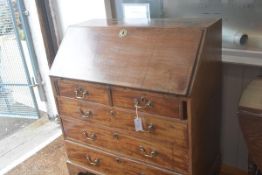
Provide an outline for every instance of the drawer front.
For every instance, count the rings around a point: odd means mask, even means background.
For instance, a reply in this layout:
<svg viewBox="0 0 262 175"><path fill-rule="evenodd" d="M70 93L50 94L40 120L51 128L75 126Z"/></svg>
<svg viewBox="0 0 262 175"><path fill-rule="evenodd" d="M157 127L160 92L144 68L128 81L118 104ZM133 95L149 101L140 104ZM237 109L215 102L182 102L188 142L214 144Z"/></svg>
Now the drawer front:
<svg viewBox="0 0 262 175"><path fill-rule="evenodd" d="M99 173L99 174L96 172L95 174L90 172L91 171L86 168L79 165L74 164L76 163L67 162L68 172L69 170L69 175L104 175L104 174Z"/></svg>
<svg viewBox="0 0 262 175"><path fill-rule="evenodd" d="M136 90L131 90L126 88L112 87L112 97L113 105L119 107L127 108L130 109L135 110L135 106L138 106L139 110L144 112L166 116L174 118L180 118L180 106L180 102L177 97L169 95L154 93Z"/></svg>
<svg viewBox="0 0 262 175"><path fill-rule="evenodd" d="M82 143L95 146L119 153L140 160L165 168L173 170L187 170L188 157L188 153L186 149L178 148L178 146L173 154L173 144L164 144L156 143L152 141L139 140L121 133L110 130L106 128L99 128L99 127L87 124L84 122L80 122L76 120L72 121L68 120L62 120L64 129L65 139L73 139Z"/></svg>
<svg viewBox="0 0 262 175"><path fill-rule="evenodd" d="M109 107L102 105L92 103L73 100L66 98L61 97L57 99L59 106L59 111L63 118L75 118L83 120L93 124L98 124L121 130L122 130L128 134L134 135L137 138L149 140L156 140L162 142L170 142L182 147L188 148L188 142L187 125L185 121L182 121L165 117L161 117L143 113L139 113L143 123L144 132L136 132L135 130L134 121L135 111L126 110L122 110L118 108Z"/></svg>
<svg viewBox="0 0 262 175"><path fill-rule="evenodd" d="M142 163L137 163L134 161L129 161L128 159L111 154L103 152L101 152L95 149L88 147L72 143L73 142L66 141L65 144L68 156L69 159L82 165L87 167L89 169L110 175L120 175L124 174L131 175L154 175L158 174L165 175L177 175L177 173L169 171L164 170L145 165L140 164Z"/></svg>
<svg viewBox="0 0 262 175"><path fill-rule="evenodd" d="M110 103L109 98L109 88L106 86L101 85L97 84L90 83L77 81L65 80L58 80L58 93L60 96L64 96L67 97L81 100L85 100L99 103L106 104L106 105Z"/></svg>

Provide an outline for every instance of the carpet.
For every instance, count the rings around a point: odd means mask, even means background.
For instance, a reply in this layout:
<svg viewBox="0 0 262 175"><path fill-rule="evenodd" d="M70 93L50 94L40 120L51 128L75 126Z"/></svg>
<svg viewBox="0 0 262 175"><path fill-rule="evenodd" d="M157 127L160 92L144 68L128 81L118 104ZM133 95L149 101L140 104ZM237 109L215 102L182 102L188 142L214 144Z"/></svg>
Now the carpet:
<svg viewBox="0 0 262 175"><path fill-rule="evenodd" d="M50 144L28 159L16 167L6 174L7 175L68 175L67 166L66 168L66 163L65 163L67 158L65 152L64 146L63 139L64 138L60 137L54 141Z"/></svg>

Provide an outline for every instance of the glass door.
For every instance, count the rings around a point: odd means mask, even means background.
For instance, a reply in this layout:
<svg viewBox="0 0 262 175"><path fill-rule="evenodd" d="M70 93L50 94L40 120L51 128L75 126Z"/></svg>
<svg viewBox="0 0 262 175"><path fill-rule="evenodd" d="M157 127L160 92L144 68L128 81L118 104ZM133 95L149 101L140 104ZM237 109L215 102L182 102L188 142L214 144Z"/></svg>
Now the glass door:
<svg viewBox="0 0 262 175"><path fill-rule="evenodd" d="M39 118L39 112L35 95L34 90L37 86L35 79L36 79L34 72L35 67L32 61L32 50L29 45L25 26L23 18L28 15L26 11L22 9L22 1L18 0L0 0L0 117L5 117L26 118L35 119Z"/></svg>

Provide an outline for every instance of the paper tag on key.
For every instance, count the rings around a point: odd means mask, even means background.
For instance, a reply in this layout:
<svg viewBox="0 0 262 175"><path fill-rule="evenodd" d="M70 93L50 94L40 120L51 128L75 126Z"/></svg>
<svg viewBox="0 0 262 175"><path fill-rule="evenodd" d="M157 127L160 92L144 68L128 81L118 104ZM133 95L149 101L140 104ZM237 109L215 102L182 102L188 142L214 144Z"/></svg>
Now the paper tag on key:
<svg viewBox="0 0 262 175"><path fill-rule="evenodd" d="M138 117L134 119L135 129L135 131L143 131L143 127L141 118Z"/></svg>
<svg viewBox="0 0 262 175"><path fill-rule="evenodd" d="M138 108L139 107L135 106L136 110L136 118L134 119L135 131L143 131L143 127L142 120L138 115Z"/></svg>

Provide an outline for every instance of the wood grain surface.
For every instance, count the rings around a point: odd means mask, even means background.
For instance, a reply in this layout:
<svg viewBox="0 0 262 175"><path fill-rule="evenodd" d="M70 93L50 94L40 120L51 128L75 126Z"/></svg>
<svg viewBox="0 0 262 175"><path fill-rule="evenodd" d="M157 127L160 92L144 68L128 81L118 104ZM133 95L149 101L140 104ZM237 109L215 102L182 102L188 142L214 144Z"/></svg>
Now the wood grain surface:
<svg viewBox="0 0 262 175"><path fill-rule="evenodd" d="M67 165L68 169L70 175L105 175L105 174L97 172L94 171L80 165L69 161L67 161Z"/></svg>
<svg viewBox="0 0 262 175"><path fill-rule="evenodd" d="M84 146L79 145L69 141L66 141L65 144L69 159L79 164L92 169L94 171L96 171L110 175L123 174L133 175L142 174L153 175L157 174L166 175L173 175L171 174L177 175L177 173L173 173L164 169L160 169L156 167L146 166L145 164L134 161L129 160L123 157L124 158L120 157L114 155L99 151L90 147ZM90 164L96 161L94 160L99 160L99 164L95 165ZM87 160L86 156L90 156L91 161Z"/></svg>
<svg viewBox="0 0 262 175"><path fill-rule="evenodd" d="M180 108L182 101L177 97L173 95L162 94L149 92L145 91L133 90L129 88L126 88L112 87L112 101L113 105L117 107L121 107L130 109L135 110L135 106L136 102L138 102L138 106L140 106L138 110L144 112L166 116L176 118L182 118L182 116L180 116ZM147 105L147 103L150 103L150 106Z"/></svg>
<svg viewBox="0 0 262 175"><path fill-rule="evenodd" d="M241 128L247 145L249 153L252 157L253 162L260 168L258 169L262 169L262 131L261 133L262 125L262 115L257 115L250 113L242 111L239 114L239 119Z"/></svg>
<svg viewBox="0 0 262 175"><path fill-rule="evenodd" d="M109 84L141 89L170 93L181 95L186 95L189 88L192 74L202 34L202 28L163 28L163 25L154 27L146 26L148 27L129 26L124 27L128 33L126 37L119 37L119 32L124 28L119 26L105 27L84 27L72 26L68 28L67 33L61 44L51 69L51 76L68 78Z"/></svg>
<svg viewBox="0 0 262 175"><path fill-rule="evenodd" d="M84 144L90 145L104 149L115 154L119 154L124 156L128 156L129 158L143 161L154 165L172 170L178 171L188 171L188 154L187 149L175 146L173 144L156 142L152 139L148 140L141 140L121 132L117 132L110 128L100 128L97 126L95 127L89 124L84 123L80 121L74 120L62 120L63 124L64 132L66 139L73 139L73 141L80 142ZM152 156L152 152L156 152L156 155L152 157L147 156ZM142 152L141 148L144 150Z"/></svg>
<svg viewBox="0 0 262 175"><path fill-rule="evenodd" d="M152 25L139 26L119 25L115 21L111 21L111 26L90 26L86 24L77 25L70 27L58 53L52 68L51 73L56 91L58 91L56 98L66 140L66 146L69 160L89 169L106 174L128 174L132 175L157 174L210 175L218 172L220 163L219 138L221 103L221 21L199 20L193 19L182 22L167 24L167 20L153 22ZM134 129L134 119L136 115L135 105L139 106L138 113L145 131L137 133ZM87 95L82 93L84 89L88 91ZM76 95L75 90L82 88ZM144 155L153 157L145 159ZM157 157L155 150L160 151ZM84 132L85 138L80 134ZM117 137L113 138L117 132Z"/></svg>
<svg viewBox="0 0 262 175"><path fill-rule="evenodd" d="M102 85L94 84L89 83L80 81L74 81L66 80L62 79L64 80L58 80L57 84L58 88L58 94L61 96L69 97L72 98L77 99L77 97L81 100L86 100L104 104L110 104L110 98L108 95L109 91L108 87ZM85 92L80 92L83 91Z"/></svg>
<svg viewBox="0 0 262 175"><path fill-rule="evenodd" d="M211 171L218 171L218 167L214 170L210 169L214 164L220 155L220 142L221 104L221 75L222 77L221 70L222 66L221 57L221 21L218 22L209 28L208 28L204 37L199 57L199 61L195 71L197 72L194 79L189 106L188 105L189 120L190 146L192 154L191 156L192 160L192 174L194 175L215 174Z"/></svg>
<svg viewBox="0 0 262 175"><path fill-rule="evenodd" d="M209 27L215 23L216 23L218 19L212 18L187 18L183 17L185 18L171 18L173 19L163 18L146 20L142 19L119 20L111 19L98 19L86 21L79 24L76 24L77 27L84 27L88 26L93 27L110 27L115 26L124 27L128 26L141 27L148 27L152 28L156 27L167 28L191 28L204 29Z"/></svg>
<svg viewBox="0 0 262 175"><path fill-rule="evenodd" d="M54 141L37 153L10 171L5 175L18 175L16 174L27 175L64 175L104 175L104 173L100 173L84 166L71 161L66 161L67 158L64 146L64 142L62 137L60 137ZM234 167L226 165L222 165L221 168L220 175L247 175L247 173ZM67 162L69 172L67 171L66 162ZM156 174L159 175L161 174Z"/></svg>
<svg viewBox="0 0 262 175"><path fill-rule="evenodd" d="M86 102L80 101L62 97L58 97L57 101L59 105L59 111L62 118L73 118L82 120L93 125L100 125L110 127L116 131L130 135L137 138L148 140L152 140L158 141L164 143L171 143L181 147L188 148L188 129L186 121L182 121L168 117L164 117L160 116L143 113L139 112L139 117L141 118L144 132L135 132L134 120L136 117L135 110L126 110L124 109ZM80 109L85 112L91 111L90 117L83 116L80 111Z"/></svg>

